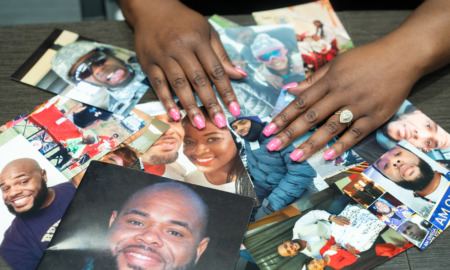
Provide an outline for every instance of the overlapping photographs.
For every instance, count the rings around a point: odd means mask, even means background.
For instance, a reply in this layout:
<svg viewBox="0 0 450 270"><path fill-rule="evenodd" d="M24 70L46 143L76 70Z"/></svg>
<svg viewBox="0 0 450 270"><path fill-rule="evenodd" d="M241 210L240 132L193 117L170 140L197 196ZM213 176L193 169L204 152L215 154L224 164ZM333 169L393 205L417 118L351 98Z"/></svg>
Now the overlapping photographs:
<svg viewBox="0 0 450 270"><path fill-rule="evenodd" d="M169 125L169 129L141 156L141 166L143 170L149 173L166 177L185 182L255 198L255 192L250 178L240 157L241 146L236 140L235 136L226 128L219 128L209 119L208 114L204 111L206 127L200 130L193 126L186 115L182 109L182 121L173 121L167 114L159 101L137 104L137 109Z"/></svg>
<svg viewBox="0 0 450 270"><path fill-rule="evenodd" d="M449 182L447 178L449 170L443 165L438 163L404 139L384 154L369 167L364 173L366 177L371 179L404 205L416 213L414 220L416 225L408 224L404 225L414 226L415 230L413 239L416 240L416 245L423 249L430 243L436 234L438 234L448 226L448 208L447 203L449 195ZM390 202L391 205L395 206L396 202ZM412 222L410 217L407 222Z"/></svg>
<svg viewBox="0 0 450 270"><path fill-rule="evenodd" d="M251 198L170 179L111 164L92 161L79 187L37 269L125 269L125 265L134 269L153 268L188 269L211 269L212 264L217 269L232 269L236 262L237 256L254 202Z"/></svg>
<svg viewBox="0 0 450 270"><path fill-rule="evenodd" d="M303 60L307 77L324 65L329 62L338 54L354 47L353 43L333 9L329 0L321 0L304 4L276 9L254 12L252 13L253 17L258 25L291 24L294 26L298 46L300 54Z"/></svg>
<svg viewBox="0 0 450 270"><path fill-rule="evenodd" d="M2 145L7 143L16 136L20 136L26 139L29 143L55 166L69 180L84 170L91 160L99 159L145 126L146 123L133 112L125 117L61 96L56 96L39 106L30 114L23 116L0 135ZM155 136L160 136L165 130Z"/></svg>
<svg viewBox="0 0 450 270"><path fill-rule="evenodd" d="M72 32L64 30L55 29L25 63L12 75L13 79L59 95L67 97L126 117L149 88L149 84L138 62L134 52L114 46L96 42Z"/></svg>
<svg viewBox="0 0 450 270"><path fill-rule="evenodd" d="M403 139L409 142L415 147L434 160L447 166L450 155L450 134L439 126L439 125L407 100L405 100L397 112L391 119L378 129L365 138L353 148L362 158L371 164L387 151L396 145L399 141Z"/></svg>
<svg viewBox="0 0 450 270"><path fill-rule="evenodd" d="M326 189L301 200L250 225L243 242L252 257L261 269L312 269L317 266L319 270L326 266L332 269L366 269L371 268L414 245L383 222L378 217L362 206L344 192L336 182ZM303 210L301 205L309 205L309 209Z"/></svg>

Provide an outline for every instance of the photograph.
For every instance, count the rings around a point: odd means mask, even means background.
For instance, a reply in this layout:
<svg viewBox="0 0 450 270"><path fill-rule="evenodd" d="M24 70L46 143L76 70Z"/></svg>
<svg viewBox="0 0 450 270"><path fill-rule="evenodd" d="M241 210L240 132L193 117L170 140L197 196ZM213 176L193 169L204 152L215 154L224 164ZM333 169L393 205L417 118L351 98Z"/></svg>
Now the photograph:
<svg viewBox="0 0 450 270"><path fill-rule="evenodd" d="M0 213L1 217L0 226L0 257L13 269L35 269L51 239L61 219L77 188L22 136L11 133L7 130L0 135L0 185L3 201L0 205Z"/></svg>
<svg viewBox="0 0 450 270"><path fill-rule="evenodd" d="M293 207L282 210L255 222L257 225L250 224L243 243L254 261L261 269L369 269L412 246L411 243L394 230L385 225L378 217L357 203L337 186L333 184L328 188L313 195L309 198L311 205L309 209L301 211L295 211Z"/></svg>
<svg viewBox="0 0 450 270"><path fill-rule="evenodd" d="M108 44L100 43L66 30L55 29L11 77L12 79L58 95L64 96L123 116L127 116L149 88L150 84L141 68L134 52Z"/></svg>
<svg viewBox="0 0 450 270"><path fill-rule="evenodd" d="M448 198L450 183L446 177L448 169L436 162L424 153L419 150L406 140L402 140L373 163L364 173L365 176L372 180L404 204L419 214L438 228L444 230L448 222L447 214L449 210L446 202Z"/></svg>
<svg viewBox="0 0 450 270"><path fill-rule="evenodd" d="M212 264L217 269L233 269L254 202L251 198L170 179L117 165L95 161L90 164L79 187L37 269L143 269L147 268L158 269L210 269Z"/></svg>
<svg viewBox="0 0 450 270"><path fill-rule="evenodd" d="M403 204L389 193L385 193L383 196L378 198L368 209L373 213L379 217L384 223L392 228L392 229L397 230L402 223L408 218L414 214L414 211L407 206Z"/></svg>
<svg viewBox="0 0 450 270"><path fill-rule="evenodd" d="M11 132L15 132L26 138L30 143L70 180L86 168L90 160L98 159L113 149L123 141L144 127L145 122L132 112L125 117L61 96L57 95L38 107L33 111L10 128Z"/></svg>
<svg viewBox="0 0 450 270"><path fill-rule="evenodd" d="M376 199L380 197L385 191L379 186L371 180L367 179L361 174L353 174L335 183L338 185L342 185L348 182L342 189L345 193L357 201L361 205L367 208L374 203Z"/></svg>
<svg viewBox="0 0 450 270"><path fill-rule="evenodd" d="M450 159L450 134L437 124L425 114L407 100L405 100L393 117L378 129L369 135L356 145L353 148L363 159L372 164L376 160L388 150L395 146L400 140L405 140L434 160L444 166L448 166L448 162Z"/></svg>
<svg viewBox="0 0 450 270"><path fill-rule="evenodd" d="M269 10L259 11L253 12L252 15L258 25L292 24L295 31L298 48L304 63L306 75L308 77L331 60L340 53L345 51L354 47L350 37L344 28L340 20L337 16L329 0L321 0L298 5Z"/></svg>

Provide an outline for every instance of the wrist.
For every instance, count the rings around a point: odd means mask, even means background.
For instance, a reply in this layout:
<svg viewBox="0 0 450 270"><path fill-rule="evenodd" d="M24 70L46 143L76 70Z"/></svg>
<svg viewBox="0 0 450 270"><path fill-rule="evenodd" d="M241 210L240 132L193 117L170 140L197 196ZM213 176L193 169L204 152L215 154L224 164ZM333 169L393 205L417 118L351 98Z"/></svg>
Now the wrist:
<svg viewBox="0 0 450 270"><path fill-rule="evenodd" d="M332 214L331 214L328 219L328 221L333 222L333 220L336 216Z"/></svg>

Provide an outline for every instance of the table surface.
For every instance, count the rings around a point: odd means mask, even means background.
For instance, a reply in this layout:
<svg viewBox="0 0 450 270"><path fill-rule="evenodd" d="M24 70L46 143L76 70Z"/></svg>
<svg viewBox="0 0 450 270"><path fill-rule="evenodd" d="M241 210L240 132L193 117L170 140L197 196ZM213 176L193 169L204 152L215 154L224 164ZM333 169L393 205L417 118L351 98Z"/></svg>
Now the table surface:
<svg viewBox="0 0 450 270"><path fill-rule="evenodd" d="M14 72L35 50L51 32L55 28L72 31L101 42L106 43L133 50L133 32L124 21L91 21L86 22L7 26L0 26L0 35L3 39L0 43L1 60L0 69L0 124L6 123L22 113L28 113L38 105L53 97L51 93L11 80L10 77ZM450 100L450 92L446 89L450 84L450 66L447 66L423 78L415 85L408 99L438 124L448 131L450 130L450 121L447 104ZM356 46L362 45L372 41L388 33L398 26L408 15L411 11L345 11L336 13ZM447 269L450 261L448 248L450 248L450 233L448 229L424 251L414 248L400 254L377 267L376 269L393 269L397 270L410 269ZM249 15L224 16L242 25L255 25L254 19ZM140 102L150 101L155 99L153 92L149 90ZM6 267L0 263L0 269Z"/></svg>

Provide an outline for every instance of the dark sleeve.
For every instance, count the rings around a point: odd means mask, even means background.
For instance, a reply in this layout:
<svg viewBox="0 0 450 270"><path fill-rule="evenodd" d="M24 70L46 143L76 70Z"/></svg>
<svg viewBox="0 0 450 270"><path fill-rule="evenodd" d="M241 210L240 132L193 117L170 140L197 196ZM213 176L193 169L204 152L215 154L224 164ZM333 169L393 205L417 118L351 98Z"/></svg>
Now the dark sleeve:
<svg viewBox="0 0 450 270"><path fill-rule="evenodd" d="M8 229L5 233L4 238L0 246L0 255L11 268L15 270L20 270L35 269L37 266L43 254L43 252L38 245L34 242L35 238L33 235L27 234L28 230L26 227L20 226L20 224L14 222Z"/></svg>

